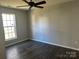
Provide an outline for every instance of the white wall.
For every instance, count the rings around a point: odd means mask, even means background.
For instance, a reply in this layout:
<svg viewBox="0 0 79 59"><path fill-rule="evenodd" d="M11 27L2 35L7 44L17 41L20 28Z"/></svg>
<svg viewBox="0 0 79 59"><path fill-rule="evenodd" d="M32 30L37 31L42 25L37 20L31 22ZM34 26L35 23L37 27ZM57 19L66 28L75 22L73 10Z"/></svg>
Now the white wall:
<svg viewBox="0 0 79 59"><path fill-rule="evenodd" d="M0 59L5 59L5 46L4 46L4 36L3 35L5 34L3 32L2 20L1 20L1 17L0 17ZM1 13L1 12L0 12ZM1 15L0 16L1 16Z"/></svg>
<svg viewBox="0 0 79 59"><path fill-rule="evenodd" d="M77 0L75 1L69 2L60 4L53 6L46 7L43 9L38 9L32 10L32 21L31 19L33 32L32 36L33 34L33 39L36 40L44 42L54 43L57 44L70 47L74 48L79 49L79 1Z"/></svg>
<svg viewBox="0 0 79 59"><path fill-rule="evenodd" d="M18 10L18 9L11 9L11 8L0 7L0 11L1 12L0 15L3 13L14 13L16 18L17 39L11 41L8 41L6 42L6 45L14 43L14 42L17 42L22 40L25 40L26 38L29 38L29 35L28 35L29 32L28 32L28 29L27 29L29 25L27 25L28 22L27 21L29 20L28 17L29 14L28 13L30 11ZM1 17L1 16L0 17ZM1 19L2 20L2 19ZM0 29L1 29L1 28Z"/></svg>

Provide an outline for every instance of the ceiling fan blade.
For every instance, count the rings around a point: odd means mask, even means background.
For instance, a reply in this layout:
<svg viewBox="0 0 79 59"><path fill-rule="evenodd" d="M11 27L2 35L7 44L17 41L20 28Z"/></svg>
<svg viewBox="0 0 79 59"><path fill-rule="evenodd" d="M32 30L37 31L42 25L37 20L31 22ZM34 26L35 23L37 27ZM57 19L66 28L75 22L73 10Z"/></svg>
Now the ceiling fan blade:
<svg viewBox="0 0 79 59"><path fill-rule="evenodd" d="M34 7L41 8L45 8L41 6L36 6Z"/></svg>
<svg viewBox="0 0 79 59"><path fill-rule="evenodd" d="M29 4L29 2L25 0L22 0L25 2Z"/></svg>
<svg viewBox="0 0 79 59"><path fill-rule="evenodd" d="M23 5L21 6L15 6L18 7L25 7L30 5Z"/></svg>
<svg viewBox="0 0 79 59"><path fill-rule="evenodd" d="M32 0L29 1L32 2Z"/></svg>
<svg viewBox="0 0 79 59"><path fill-rule="evenodd" d="M34 4L36 5L46 4L46 1L42 1L40 2Z"/></svg>

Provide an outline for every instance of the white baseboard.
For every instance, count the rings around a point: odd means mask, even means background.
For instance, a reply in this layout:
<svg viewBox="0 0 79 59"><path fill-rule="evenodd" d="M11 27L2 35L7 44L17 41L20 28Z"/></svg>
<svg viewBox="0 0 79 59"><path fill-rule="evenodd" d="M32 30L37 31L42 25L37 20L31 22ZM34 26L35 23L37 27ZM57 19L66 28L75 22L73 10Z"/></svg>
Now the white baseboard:
<svg viewBox="0 0 79 59"><path fill-rule="evenodd" d="M57 46L65 48L72 49L78 51L79 51L79 49L67 46L62 45L49 42L37 40L33 39L33 40L45 43Z"/></svg>
<svg viewBox="0 0 79 59"><path fill-rule="evenodd" d="M31 39L29 38L25 38L27 39L16 41L18 42L15 42L5 45L7 47L18 43Z"/></svg>
<svg viewBox="0 0 79 59"><path fill-rule="evenodd" d="M66 48L75 50L79 51L79 49L67 46L62 45L49 42L37 40L33 39L33 40L45 43L57 46ZM26 38L26 39L15 42L11 43L12 44L5 45L6 47L19 43L30 39L31 38Z"/></svg>

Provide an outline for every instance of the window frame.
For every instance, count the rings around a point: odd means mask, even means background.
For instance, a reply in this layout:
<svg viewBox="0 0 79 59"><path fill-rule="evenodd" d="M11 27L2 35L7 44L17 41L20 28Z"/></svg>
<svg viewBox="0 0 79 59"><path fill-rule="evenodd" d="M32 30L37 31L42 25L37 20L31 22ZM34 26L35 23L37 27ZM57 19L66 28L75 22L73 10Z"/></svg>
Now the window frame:
<svg viewBox="0 0 79 59"><path fill-rule="evenodd" d="M6 26L5 27L3 23L4 32L4 36L6 35L5 30L6 27L8 29L11 28L11 32L8 32L7 35L11 35L9 34L13 33L12 34L14 33L15 36L14 37L10 37L8 36L8 39L6 39L6 36L5 39L5 41L8 41L17 39L17 34L16 21L16 15L13 13L2 13L2 22L6 21L7 24L7 21L11 21L9 22L14 21L14 25L12 26L9 25L8 27L8 25ZM4 18L3 14L4 14L6 15L6 19L5 17L6 20L3 20L3 16ZM14 32L12 33L12 28L13 26L14 28ZM7 16L8 15L9 15L9 19L11 20L7 20ZM13 18L13 19L12 21L10 16L14 17ZM10 31L9 29L8 31Z"/></svg>

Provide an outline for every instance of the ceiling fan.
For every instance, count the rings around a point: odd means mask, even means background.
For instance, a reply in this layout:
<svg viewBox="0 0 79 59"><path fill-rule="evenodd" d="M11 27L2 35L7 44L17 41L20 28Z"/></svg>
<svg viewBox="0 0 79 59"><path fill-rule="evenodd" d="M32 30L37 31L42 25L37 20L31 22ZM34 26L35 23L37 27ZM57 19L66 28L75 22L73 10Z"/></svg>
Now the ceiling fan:
<svg viewBox="0 0 79 59"><path fill-rule="evenodd" d="M27 0L22 0L30 6L29 10L30 9L33 7L40 8L45 8L43 6L39 6L39 5L46 4L46 1L41 1L36 3L31 0L30 1L29 3ZM28 5L23 5L25 6L16 6L19 7L26 7Z"/></svg>

